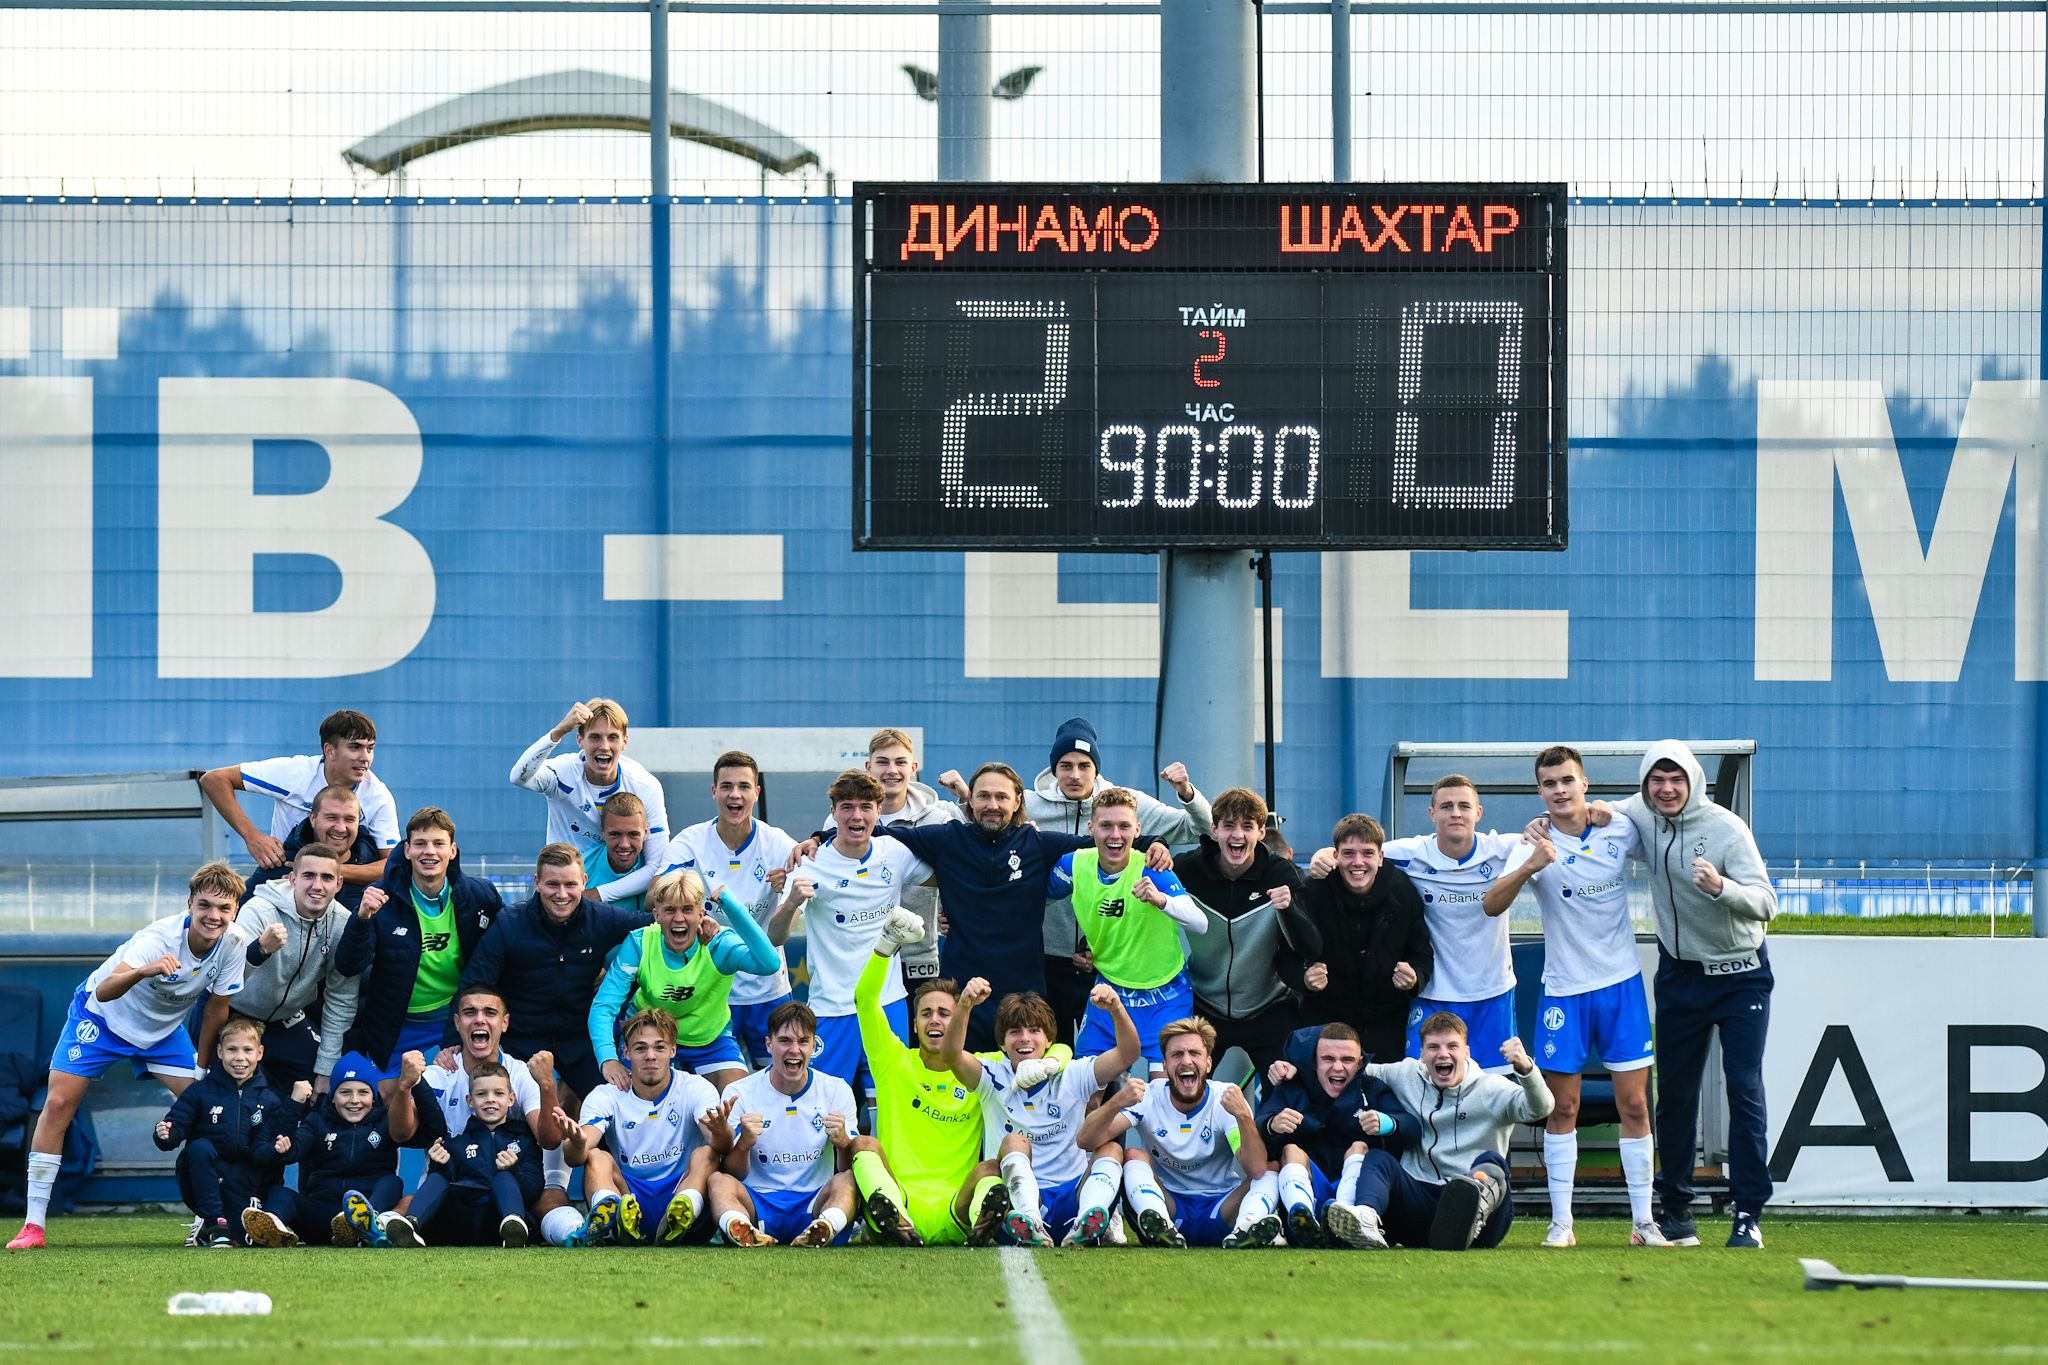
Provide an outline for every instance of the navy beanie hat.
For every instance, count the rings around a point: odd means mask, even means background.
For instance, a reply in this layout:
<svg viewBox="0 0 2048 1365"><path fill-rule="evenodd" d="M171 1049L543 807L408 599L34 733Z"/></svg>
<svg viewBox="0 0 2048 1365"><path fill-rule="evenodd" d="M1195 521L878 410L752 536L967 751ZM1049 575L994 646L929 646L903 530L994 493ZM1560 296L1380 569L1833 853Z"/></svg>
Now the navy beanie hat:
<svg viewBox="0 0 2048 1365"><path fill-rule="evenodd" d="M337 1091L344 1082L357 1081L370 1085L374 1090L384 1074L363 1054L351 1052L340 1059L330 1077L330 1093Z"/></svg>
<svg viewBox="0 0 2048 1365"><path fill-rule="evenodd" d="M1048 766L1056 768L1061 758L1067 754L1077 752L1084 755L1099 768L1097 731L1086 719L1075 717L1061 724L1052 745Z"/></svg>

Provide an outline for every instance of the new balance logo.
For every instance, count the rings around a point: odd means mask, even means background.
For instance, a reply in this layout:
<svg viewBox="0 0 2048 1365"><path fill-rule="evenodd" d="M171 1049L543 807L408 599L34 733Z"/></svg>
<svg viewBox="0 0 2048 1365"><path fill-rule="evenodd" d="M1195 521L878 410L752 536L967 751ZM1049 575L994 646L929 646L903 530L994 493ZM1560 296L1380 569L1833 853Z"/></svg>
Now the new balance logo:
<svg viewBox="0 0 2048 1365"><path fill-rule="evenodd" d="M696 987L689 985L664 987L660 993L660 999L669 1003L684 1003L691 999L694 995Z"/></svg>
<svg viewBox="0 0 2048 1365"><path fill-rule="evenodd" d="M422 952L437 953L445 951L449 945L452 935L448 932L440 932L422 936Z"/></svg>
<svg viewBox="0 0 2048 1365"><path fill-rule="evenodd" d="M1122 918L1125 912L1125 902L1122 897L1106 902L1100 907L1099 915L1104 918Z"/></svg>

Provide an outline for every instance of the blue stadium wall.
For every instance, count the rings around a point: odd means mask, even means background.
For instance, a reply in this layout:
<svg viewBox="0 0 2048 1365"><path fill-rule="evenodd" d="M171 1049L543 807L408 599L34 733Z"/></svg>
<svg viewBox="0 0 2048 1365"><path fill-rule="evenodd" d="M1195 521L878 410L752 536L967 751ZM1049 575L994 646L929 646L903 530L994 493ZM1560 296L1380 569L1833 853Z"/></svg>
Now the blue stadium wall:
<svg viewBox="0 0 2048 1365"><path fill-rule="evenodd" d="M1048 599L1031 623L971 619L973 571L960 554L855 554L850 543L848 216L844 203L678 205L673 229L673 454L663 508L649 342L649 208L636 204L121 205L11 201L0 204L0 595L4 775L201 766L309 749L319 716L344 704L371 711L382 732L377 765L403 810L433 801L458 815L466 850L516 858L539 842L539 804L505 782L512 759L576 697L616 696L640 726L923 726L928 773L998 757L1034 773L1060 720L1091 716L1112 777L1149 770L1156 694L1141 638L1099 678L1065 660L1016 658L1018 640L1068 640ZM2040 850L2041 673L2030 631L2041 472L2031 433L2038 340L2038 207L1581 205L1573 207L1571 545L1565 554L1280 557L1275 592L1284 623L1279 801L1309 831L1351 808L1379 809L1394 742L1753 737L1758 834L1772 859L2031 860ZM654 602L606 597L605 537L662 532L779 537L780 590L773 600ZM1157 568L1148 556L1060 557L1056 597L1065 604L1153 601ZM699 793L671 793L676 821L703 817ZM336 542L305 519L315 505L335 512Z"/></svg>

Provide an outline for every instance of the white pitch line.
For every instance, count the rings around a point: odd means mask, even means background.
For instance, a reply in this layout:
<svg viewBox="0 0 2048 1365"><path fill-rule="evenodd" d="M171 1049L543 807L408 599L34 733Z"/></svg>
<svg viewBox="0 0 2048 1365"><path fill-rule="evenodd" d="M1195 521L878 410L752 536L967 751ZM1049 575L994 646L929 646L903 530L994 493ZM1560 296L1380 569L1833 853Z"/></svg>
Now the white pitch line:
<svg viewBox="0 0 2048 1365"><path fill-rule="evenodd" d="M1082 1365L1083 1358L1027 1248L1005 1246L997 1249L1005 1283L1010 1312L1016 1325L1019 1349L1026 1365Z"/></svg>

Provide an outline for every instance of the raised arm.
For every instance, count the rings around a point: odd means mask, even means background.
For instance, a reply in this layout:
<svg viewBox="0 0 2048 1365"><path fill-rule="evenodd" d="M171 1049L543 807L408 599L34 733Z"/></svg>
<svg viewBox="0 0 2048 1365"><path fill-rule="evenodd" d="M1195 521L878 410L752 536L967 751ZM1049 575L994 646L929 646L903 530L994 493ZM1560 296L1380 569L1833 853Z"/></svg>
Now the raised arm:
<svg viewBox="0 0 2048 1365"><path fill-rule="evenodd" d="M1208 920L1201 908L1171 871L1147 871L1136 883L1134 894L1141 900L1156 907L1192 935L1204 935L1208 929Z"/></svg>
<svg viewBox="0 0 2048 1365"><path fill-rule="evenodd" d="M1108 1141L1120 1138L1137 1123L1130 1110L1145 1099L1146 1082L1130 1076L1122 1089L1088 1114L1077 1133L1076 1142L1085 1151L1090 1151Z"/></svg>
<svg viewBox="0 0 2048 1365"><path fill-rule="evenodd" d="M512 768L509 779L512 784L545 794L549 789L550 779L544 771L544 766L552 751L566 735L591 719L592 713L586 704L579 702L572 705L557 725L527 748Z"/></svg>
<svg viewBox="0 0 2048 1365"><path fill-rule="evenodd" d="M750 911L728 892L721 889L719 898L728 915L729 932L716 935L710 946L713 964L722 972L729 975L743 972L758 975L767 975L777 971L781 961L772 942Z"/></svg>
<svg viewBox="0 0 2048 1365"><path fill-rule="evenodd" d="M1490 917L1498 917L1509 910L1525 886L1545 867L1555 860L1555 848L1548 837L1530 839L1511 854L1505 871L1490 884L1483 897L1483 910Z"/></svg>
<svg viewBox="0 0 2048 1365"><path fill-rule="evenodd" d="M941 1059L963 1086L971 1090L979 1087L983 1073L983 1066L976 1055L967 1050L965 1041L969 1018L974 1008L988 1000L992 992L985 978L973 977L961 989L941 1045Z"/></svg>
<svg viewBox="0 0 2048 1365"><path fill-rule="evenodd" d="M793 931L796 916L800 910L815 894L815 882L807 872L798 871L788 876L788 894L766 919L765 932L771 943L778 947L786 944Z"/></svg>
<svg viewBox="0 0 2048 1365"><path fill-rule="evenodd" d="M1267 1150L1253 1111L1242 1091L1234 1084L1225 1083L1221 1086L1220 1105L1237 1124L1230 1140L1239 1164L1249 1178L1256 1179L1266 1173Z"/></svg>
<svg viewBox="0 0 2048 1365"><path fill-rule="evenodd" d="M636 981L641 944L639 934L628 936L613 950L587 1016L587 1030L595 1058L613 1084L622 1084L612 1073L615 1067L623 1074L616 1047L616 1022Z"/></svg>
<svg viewBox="0 0 2048 1365"><path fill-rule="evenodd" d="M1098 981L1090 992L1090 1002L1110 1014L1113 1023L1115 1044L1111 1051L1098 1055L1093 1062L1095 1083L1099 1087L1106 1086L1134 1066L1142 1055L1142 1039L1136 1024L1123 1003L1121 996L1114 987L1105 982Z"/></svg>

